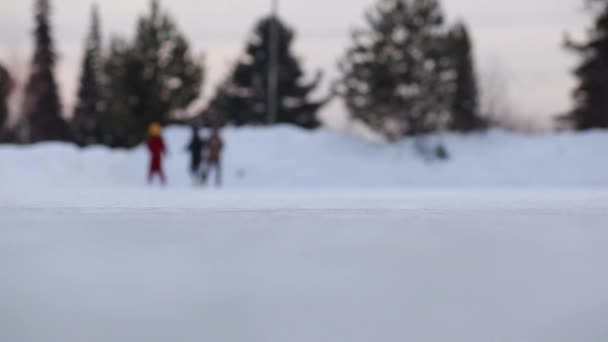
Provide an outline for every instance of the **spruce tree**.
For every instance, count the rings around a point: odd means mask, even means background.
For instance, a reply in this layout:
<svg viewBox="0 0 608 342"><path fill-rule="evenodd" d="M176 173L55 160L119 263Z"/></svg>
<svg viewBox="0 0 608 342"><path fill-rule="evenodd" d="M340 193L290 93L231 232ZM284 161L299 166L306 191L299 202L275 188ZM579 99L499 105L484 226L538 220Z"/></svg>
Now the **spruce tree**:
<svg viewBox="0 0 608 342"><path fill-rule="evenodd" d="M200 96L204 73L204 69L201 63L194 58L188 42L171 17L161 9L159 0L152 0L149 14L140 18L133 47L132 54L140 65L136 68L140 71L133 87L133 96L137 99L133 110L137 118L139 129L145 131L149 123L158 122L164 125L171 122L171 116L175 111L187 109L191 103Z"/></svg>
<svg viewBox="0 0 608 342"><path fill-rule="evenodd" d="M593 1L599 11L593 27L589 32L588 41L581 43L567 42L567 48L579 54L583 60L580 66L575 70L575 74L579 81L579 85L574 92L575 108L565 119L573 124L576 129L581 130L600 128L608 128L608 13L608 3L604 1Z"/></svg>
<svg viewBox="0 0 608 342"><path fill-rule="evenodd" d="M105 109L106 103L103 95L102 66L102 55L100 23L97 7L95 6L92 11L90 31L86 39L77 103L74 110L74 114L72 124L74 133L74 137L77 143L82 146L97 144L103 142L103 133L101 130L101 122Z"/></svg>
<svg viewBox="0 0 608 342"><path fill-rule="evenodd" d="M213 128L222 127L230 123L241 125L245 124L246 120L241 119L237 123L235 115L229 115L229 113L237 113L235 108L244 108L248 103L242 98L237 98L229 95L229 82L225 82L218 87L215 95L210 102L205 110L197 117L195 119L194 125L204 127L209 127ZM261 125L263 118L259 118Z"/></svg>
<svg viewBox="0 0 608 342"><path fill-rule="evenodd" d="M8 71L4 66L0 65L0 141L4 140L3 138L6 133L9 114L8 103L9 96L13 88L13 82L11 76Z"/></svg>
<svg viewBox="0 0 608 342"><path fill-rule="evenodd" d="M139 126L135 113L138 98L133 94L139 82L140 76L143 71L143 66L133 53L133 49L126 40L114 36L110 41L110 48L103 64L103 73L105 78L104 91L108 99L106 108L99 122L102 135L101 140L102 144L115 148L134 147L143 140L142 132L145 128Z"/></svg>
<svg viewBox="0 0 608 342"><path fill-rule="evenodd" d="M461 22L455 25L450 32L448 38L449 42L448 46L452 61L455 74L454 91L452 98L451 113L451 129L460 132L471 132L485 129L487 126L487 121L480 117L479 108L479 99L477 78L474 61L472 44L468 30L465 24Z"/></svg>
<svg viewBox="0 0 608 342"><path fill-rule="evenodd" d="M393 141L403 136L422 134L445 128L449 122L451 97L453 82L450 59L445 50L446 44L443 13L437 0L380 0L378 4L368 12L366 16L368 27L353 34L353 43L339 65L342 75L335 89L337 93L343 97L347 108L353 117L360 120Z"/></svg>
<svg viewBox="0 0 608 342"><path fill-rule="evenodd" d="M53 43L50 20L51 8L49 0L36 0L35 7L35 17L36 27L34 32L35 42L35 50L31 67L31 73L25 89L22 124L24 142L59 141L65 141L70 139L70 130L62 115L62 108L57 85L54 74L56 59Z"/></svg>
<svg viewBox="0 0 608 342"><path fill-rule="evenodd" d="M165 125L173 122L172 115L179 111L185 111L200 95L204 77L204 67L201 61L195 58L186 39L170 16L163 11L158 0L151 0L150 12L140 18L138 22L135 38L133 42L117 37L112 38L108 55L104 62L104 88L108 99L106 112L102 121L103 143L113 147L132 147L142 142L146 135L149 124L155 122Z"/></svg>
<svg viewBox="0 0 608 342"><path fill-rule="evenodd" d="M318 85L321 79L321 73L308 82L298 59L292 53L291 49L295 36L294 31L283 23L279 18L268 17L259 21L247 42L245 50L225 82L220 87L203 116L210 116L205 121L217 123L228 123L236 125L265 125L269 123L283 123L292 124L309 129L317 128L319 124L317 113L325 101L317 101L311 100L311 95ZM277 59L278 67L277 114L274 120L270 118L267 110L270 55L270 29L274 26L277 31L278 47Z"/></svg>

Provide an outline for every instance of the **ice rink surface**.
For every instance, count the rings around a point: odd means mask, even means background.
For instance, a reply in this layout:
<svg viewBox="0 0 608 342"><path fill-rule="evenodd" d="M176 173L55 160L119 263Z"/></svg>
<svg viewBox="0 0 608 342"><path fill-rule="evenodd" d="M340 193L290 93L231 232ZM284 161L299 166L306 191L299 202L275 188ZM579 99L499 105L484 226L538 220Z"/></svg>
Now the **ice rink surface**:
<svg viewBox="0 0 608 342"><path fill-rule="evenodd" d="M205 342L357 342L380 341L536 342L607 341L608 333L608 192L579 190L521 191L377 191L367 192L295 191L202 192L191 190L67 190L61 193L41 190L0 194L0 342Z"/></svg>

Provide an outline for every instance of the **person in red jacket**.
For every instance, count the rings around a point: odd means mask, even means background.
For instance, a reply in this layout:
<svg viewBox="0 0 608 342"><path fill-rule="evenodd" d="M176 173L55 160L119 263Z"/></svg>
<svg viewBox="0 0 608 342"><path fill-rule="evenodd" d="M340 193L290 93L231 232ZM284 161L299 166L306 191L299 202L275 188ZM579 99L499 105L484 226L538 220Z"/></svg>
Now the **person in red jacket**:
<svg viewBox="0 0 608 342"><path fill-rule="evenodd" d="M149 128L149 135L147 141L147 146L150 153L150 166L148 176L148 183L151 184L155 175L158 175L163 185L166 185L167 180L165 174L163 170L162 163L163 158L166 154L167 150L162 136L162 129L161 125L157 123L152 123Z"/></svg>

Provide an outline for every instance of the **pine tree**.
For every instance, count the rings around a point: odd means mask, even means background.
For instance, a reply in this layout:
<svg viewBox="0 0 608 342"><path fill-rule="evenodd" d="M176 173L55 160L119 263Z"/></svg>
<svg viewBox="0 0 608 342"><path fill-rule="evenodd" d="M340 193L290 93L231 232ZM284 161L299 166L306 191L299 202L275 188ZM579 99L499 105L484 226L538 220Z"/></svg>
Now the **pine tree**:
<svg viewBox="0 0 608 342"><path fill-rule="evenodd" d="M145 138L149 124L153 122L158 122L164 125L174 122L172 115L179 111L185 111L200 95L204 77L204 65L193 56L188 42L171 17L162 10L158 0L151 0L150 12L139 19L134 41L130 44L127 40L116 37L112 39L109 53L104 63L105 90L108 101L102 125L104 144L114 147L132 147L140 143Z"/></svg>
<svg viewBox="0 0 608 342"><path fill-rule="evenodd" d="M251 36L248 40L244 53L239 60L226 81L219 88L209 107L203 115L212 117L203 121L211 121L215 124L224 123L239 125L264 125L271 122L293 124L310 130L319 127L319 122L316 116L325 101L314 101L309 98L318 85L321 79L321 74L317 73L316 77L310 81L306 81L304 72L297 58L293 56L291 49L295 36L294 31L285 25L279 18L269 17L261 20L256 26ZM267 110L270 55L270 32L272 26L276 27L278 40L278 75L277 114L274 120L270 118Z"/></svg>
<svg viewBox="0 0 608 342"><path fill-rule="evenodd" d="M234 116L229 116L228 113L236 113L236 108L244 108L248 103L242 98L238 98L230 96L229 87L229 82L225 82L218 87L215 95L201 115L195 118L194 126L216 128L226 126L229 122L232 123L243 125L246 120L241 120L237 123ZM260 123L262 123L262 118L260 118Z"/></svg>
<svg viewBox="0 0 608 342"><path fill-rule="evenodd" d="M77 143L82 146L97 144L103 142L103 133L100 125L105 109L106 103L103 95L102 68L102 54L100 24L99 15L96 5L92 11L90 31L86 39L84 56L82 64L82 68L77 103L75 107L72 124L74 133L74 137Z"/></svg>
<svg viewBox="0 0 608 342"><path fill-rule="evenodd" d="M458 23L452 29L448 37L449 43L449 48L455 73L454 93L452 97L451 116L451 129L461 132L471 132L485 129L487 126L487 121L480 117L479 108L479 98L477 80L474 61L472 44L468 30L464 23Z"/></svg>
<svg viewBox="0 0 608 342"><path fill-rule="evenodd" d="M56 59L51 31L50 16L51 9L49 0L37 0L35 6L35 14L36 28L34 32L35 38L35 50L31 68L31 74L25 90L22 128L25 142L56 141L67 141L70 137L70 131L68 125L62 117L62 108L57 84L55 80L54 71Z"/></svg>
<svg viewBox="0 0 608 342"><path fill-rule="evenodd" d="M4 140L3 138L6 132L7 127L6 127L9 115L8 102L9 96L13 88L13 82L10 74L4 66L0 65L0 141Z"/></svg>
<svg viewBox="0 0 608 342"><path fill-rule="evenodd" d="M349 111L353 117L362 121L392 140L408 135L416 135L430 132L446 127L449 121L451 96L453 84L453 74L450 70L450 59L445 50L444 18L438 0L380 0L377 5L365 15L369 26L366 30L359 30L353 34L353 44L339 65L342 75L336 87L336 92L342 96Z"/></svg>
<svg viewBox="0 0 608 342"><path fill-rule="evenodd" d="M594 27L590 30L587 42L580 44L568 41L567 48L576 52L582 57L583 61L579 67L575 69L575 74L579 81L579 85L574 92L575 108L565 119L573 124L576 129L583 130L598 128L608 128L608 83L608 3L604 1L594 1L599 7L600 12L595 20Z"/></svg>
<svg viewBox="0 0 608 342"><path fill-rule="evenodd" d="M134 147L142 141L144 127L138 127L137 117L135 112L138 99L133 92L139 82L140 76L143 71L143 65L134 54L132 48L126 40L114 36L110 42L109 52L103 63L103 71L106 81L104 85L104 90L108 97L107 105L100 121L100 131L104 133L101 138L101 143L114 148Z"/></svg>
<svg viewBox="0 0 608 342"><path fill-rule="evenodd" d="M145 130L150 122L155 122L166 124L171 121L171 114L178 110L185 110L195 100L200 96L204 73L203 65L193 57L187 40L179 30L171 17L162 11L158 0L152 0L150 12L147 16L140 18L132 52L141 65L138 69L140 70L139 77L133 89L137 100L134 110L140 129Z"/></svg>

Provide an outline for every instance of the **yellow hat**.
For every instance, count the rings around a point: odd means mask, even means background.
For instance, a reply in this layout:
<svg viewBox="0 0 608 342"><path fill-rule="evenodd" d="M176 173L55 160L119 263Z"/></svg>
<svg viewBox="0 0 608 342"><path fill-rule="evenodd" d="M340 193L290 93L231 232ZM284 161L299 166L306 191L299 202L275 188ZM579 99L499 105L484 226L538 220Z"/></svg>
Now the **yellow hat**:
<svg viewBox="0 0 608 342"><path fill-rule="evenodd" d="M152 136L160 136L162 132L162 127L159 123L153 122L155 123L151 123L149 127L149 135Z"/></svg>

